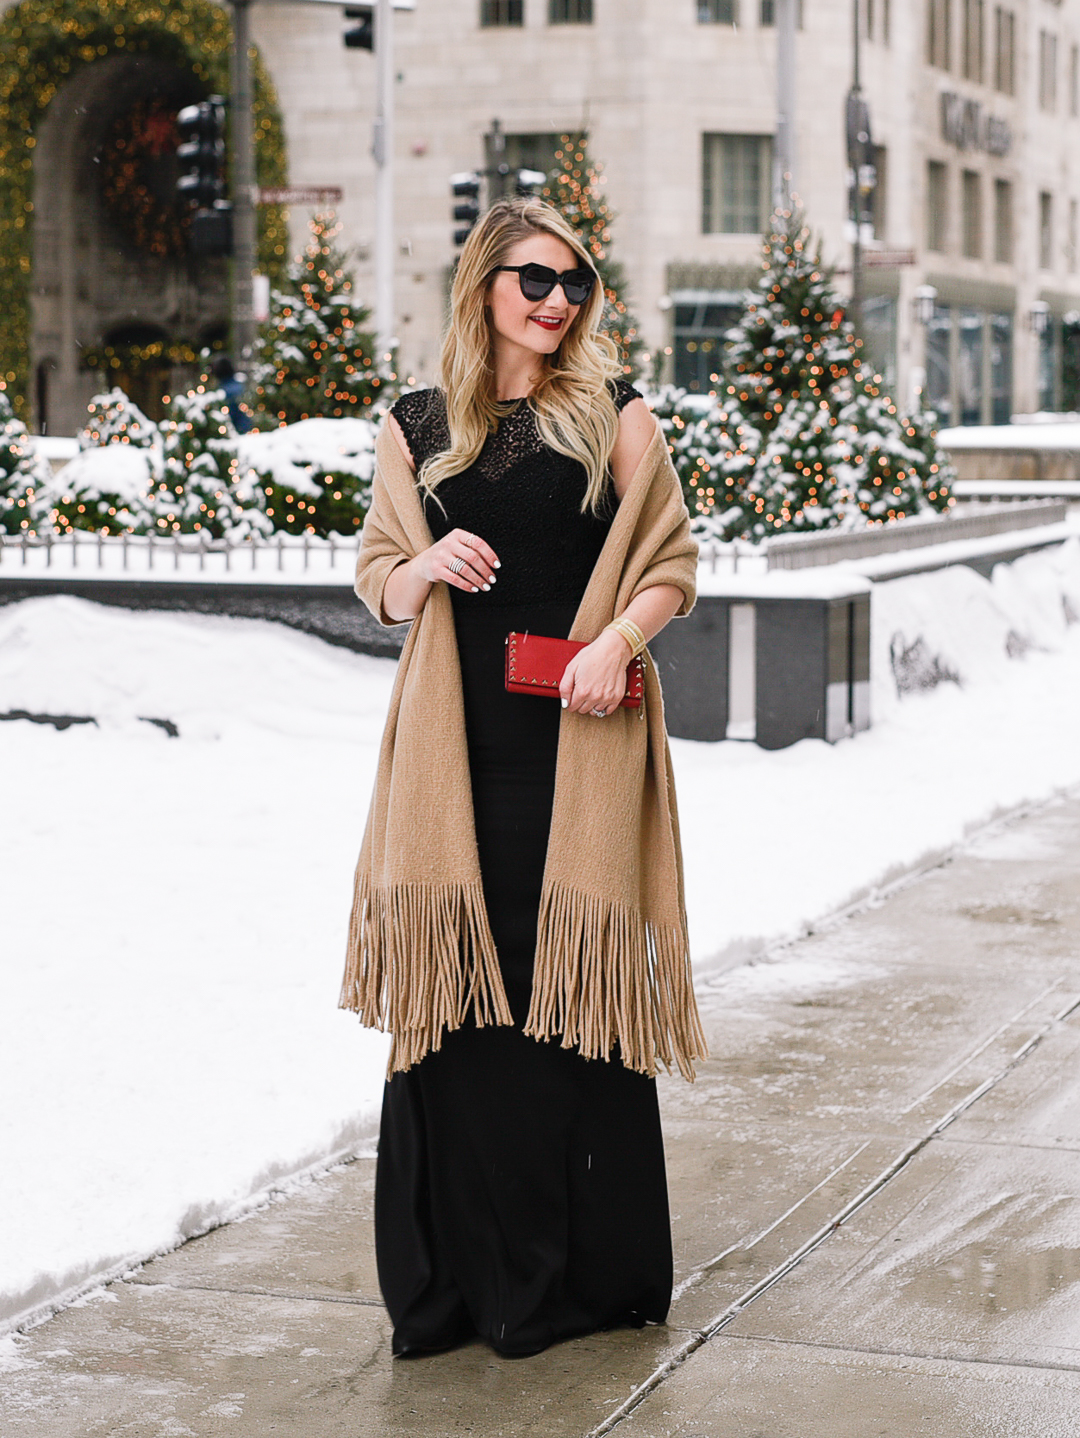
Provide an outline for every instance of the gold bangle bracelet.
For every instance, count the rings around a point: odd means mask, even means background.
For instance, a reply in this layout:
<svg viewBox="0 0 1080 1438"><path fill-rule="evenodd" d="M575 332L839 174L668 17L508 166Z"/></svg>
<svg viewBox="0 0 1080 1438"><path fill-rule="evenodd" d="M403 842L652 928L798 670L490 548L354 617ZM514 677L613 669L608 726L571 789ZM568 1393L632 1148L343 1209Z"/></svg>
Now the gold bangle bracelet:
<svg viewBox="0 0 1080 1438"><path fill-rule="evenodd" d="M632 659L637 657L646 647L646 641L643 631L632 621L623 616L612 621L606 628L613 630L623 638L630 648Z"/></svg>

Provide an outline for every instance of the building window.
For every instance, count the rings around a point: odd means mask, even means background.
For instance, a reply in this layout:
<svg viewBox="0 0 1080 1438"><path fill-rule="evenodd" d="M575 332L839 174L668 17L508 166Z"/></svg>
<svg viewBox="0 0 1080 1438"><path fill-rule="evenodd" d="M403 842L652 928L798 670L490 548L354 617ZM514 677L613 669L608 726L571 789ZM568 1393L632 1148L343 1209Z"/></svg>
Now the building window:
<svg viewBox="0 0 1080 1438"><path fill-rule="evenodd" d="M759 25L764 28L775 26L777 22L777 5L776 0L759 0ZM801 29L803 25L803 0L794 0L795 8L795 21L797 28Z"/></svg>
<svg viewBox="0 0 1080 1438"><path fill-rule="evenodd" d="M1041 30L1039 49L1039 104L1041 109L1048 112L1056 111L1057 99L1057 36L1050 32Z"/></svg>
<svg viewBox="0 0 1080 1438"><path fill-rule="evenodd" d="M943 69L949 69L951 64L951 17L952 5L951 0L928 0L928 64Z"/></svg>
<svg viewBox="0 0 1080 1438"><path fill-rule="evenodd" d="M1009 424L1012 410L1012 315L1008 313L995 313L990 315L990 391L991 405L990 422L995 425Z"/></svg>
<svg viewBox="0 0 1080 1438"><path fill-rule="evenodd" d="M549 0L549 24L582 24L593 23L593 9L592 0Z"/></svg>
<svg viewBox="0 0 1080 1438"><path fill-rule="evenodd" d="M771 205L772 136L757 135L706 134L703 139L703 232L761 234L767 229Z"/></svg>
<svg viewBox="0 0 1080 1438"><path fill-rule="evenodd" d="M889 390L893 390L896 380L897 330L897 302L893 297L886 295L866 295L863 300L862 315L862 331L866 348L866 355L876 374L880 374Z"/></svg>
<svg viewBox="0 0 1080 1438"><path fill-rule="evenodd" d="M890 0L865 0L865 33L868 39L888 44L890 36Z"/></svg>
<svg viewBox="0 0 1080 1438"><path fill-rule="evenodd" d="M943 252L946 247L948 222L947 205L947 172L945 163L931 160L928 165L927 208L927 247L933 251Z"/></svg>
<svg viewBox="0 0 1080 1438"><path fill-rule="evenodd" d="M981 258L983 245L982 226L982 178L978 171L964 170L962 178L963 223L962 228L962 250L964 257Z"/></svg>
<svg viewBox="0 0 1080 1438"><path fill-rule="evenodd" d="M999 263L1011 264L1013 259L1013 188L1010 180L996 179L994 187L994 260Z"/></svg>
<svg viewBox="0 0 1080 1438"><path fill-rule="evenodd" d="M935 306L934 315L927 327L926 340L926 393L929 406L936 414L939 424L943 427L953 424L954 406L952 396L952 333L951 312L948 307Z"/></svg>
<svg viewBox="0 0 1080 1438"><path fill-rule="evenodd" d="M963 0L962 29L962 70L965 78L979 83L983 82L984 50L984 0Z"/></svg>
<svg viewBox="0 0 1080 1438"><path fill-rule="evenodd" d="M714 23L737 25L738 21L738 5L737 0L698 0L697 7L698 22L703 24Z"/></svg>
<svg viewBox="0 0 1080 1438"><path fill-rule="evenodd" d="M480 23L482 27L509 26L522 26L524 22L523 15L523 0L481 0L480 13Z"/></svg>
<svg viewBox="0 0 1080 1438"><path fill-rule="evenodd" d="M1039 197L1039 264L1041 269L1050 271L1053 267L1053 201L1051 193L1042 191Z"/></svg>
<svg viewBox="0 0 1080 1438"><path fill-rule="evenodd" d="M994 37L994 85L999 92L1011 95L1015 94L1015 38L1016 32L1015 11L998 5L995 10Z"/></svg>
<svg viewBox="0 0 1080 1438"><path fill-rule="evenodd" d="M960 307L957 312L958 330L958 345L956 383L956 407L960 425L973 425L985 422L983 411L985 382L984 367L984 319L981 310Z"/></svg>
<svg viewBox="0 0 1080 1438"><path fill-rule="evenodd" d="M1012 315L990 312L975 308L938 306L927 329L927 400L941 424L1007 424L1012 410Z"/></svg>
<svg viewBox="0 0 1080 1438"><path fill-rule="evenodd" d="M706 393L715 386L720 371L726 334L739 320L743 313L743 296L737 292L688 290L673 292L674 310L674 384L696 393Z"/></svg>

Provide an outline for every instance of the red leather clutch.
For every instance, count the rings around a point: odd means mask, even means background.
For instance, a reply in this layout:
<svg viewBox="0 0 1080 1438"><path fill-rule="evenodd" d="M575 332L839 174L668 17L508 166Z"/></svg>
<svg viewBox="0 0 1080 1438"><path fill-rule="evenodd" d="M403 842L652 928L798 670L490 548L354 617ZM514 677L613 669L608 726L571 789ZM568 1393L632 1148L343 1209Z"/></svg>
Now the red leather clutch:
<svg viewBox="0 0 1080 1438"><path fill-rule="evenodd" d="M559 697L559 686L566 667L572 657L588 645L584 642L520 632L509 632L506 642L505 686L509 692ZM640 709L644 690L644 655L640 655L630 661L627 668L627 691L621 703L624 708Z"/></svg>

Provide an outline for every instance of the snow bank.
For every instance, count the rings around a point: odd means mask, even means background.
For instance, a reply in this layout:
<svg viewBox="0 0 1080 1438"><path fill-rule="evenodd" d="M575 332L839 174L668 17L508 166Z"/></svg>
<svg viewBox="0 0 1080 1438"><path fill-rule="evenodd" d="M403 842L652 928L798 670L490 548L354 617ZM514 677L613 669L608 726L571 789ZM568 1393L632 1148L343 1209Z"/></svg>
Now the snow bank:
<svg viewBox="0 0 1080 1438"><path fill-rule="evenodd" d="M121 611L56 596L0 608L0 714L16 709L97 720L62 730L19 721L0 725L6 760L0 858L5 916L5 961L0 976L0 1237L0 1327L237 1213L289 1176L370 1142L374 1133L387 1043L335 1008L353 864L359 844L394 667L258 621ZM672 743L683 822L693 954L702 977L805 927L952 846L997 813L1080 783L1080 624L1080 544L998 569L992 584L965 570L896 581L875 590L875 728L836 747L810 740L774 754L743 744ZM890 654L896 632L954 668L959 679L899 695Z"/></svg>

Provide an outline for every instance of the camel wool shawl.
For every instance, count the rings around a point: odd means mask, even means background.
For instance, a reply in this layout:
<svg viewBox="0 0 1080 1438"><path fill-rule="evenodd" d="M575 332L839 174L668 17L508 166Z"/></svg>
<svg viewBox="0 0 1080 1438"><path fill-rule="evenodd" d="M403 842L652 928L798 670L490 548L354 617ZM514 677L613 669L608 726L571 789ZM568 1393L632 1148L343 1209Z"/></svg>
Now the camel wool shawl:
<svg viewBox="0 0 1080 1438"><path fill-rule="evenodd" d="M562 711L553 809L540 907L531 1002L524 1032L540 1041L555 1038L590 1059L608 1058L617 1043L624 1065L649 1075L674 1063L692 1081L694 1060L707 1054L691 979L678 822L660 686L653 664L646 663L644 716L622 707L604 719ZM471 1014L475 1023L512 1024L485 906L475 833L460 670L449 589L436 582L406 639L390 704L370 811L357 867L341 1005L393 1035L389 1072L410 1068ZM683 615L695 599L697 547L659 425L618 509L578 610L570 637L591 642L639 592L667 583L684 591ZM372 505L363 528L355 591L381 623L392 624L381 600L390 571L433 544L413 471L385 426L377 442Z"/></svg>

